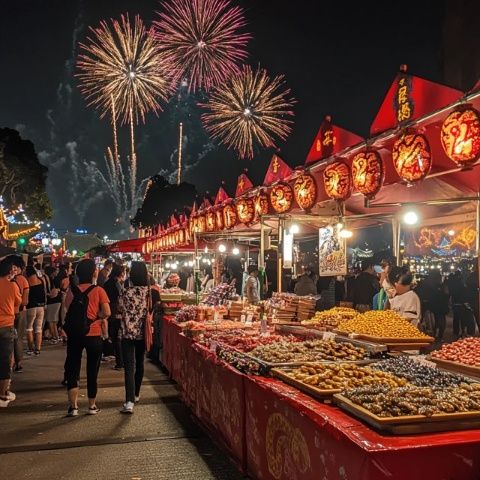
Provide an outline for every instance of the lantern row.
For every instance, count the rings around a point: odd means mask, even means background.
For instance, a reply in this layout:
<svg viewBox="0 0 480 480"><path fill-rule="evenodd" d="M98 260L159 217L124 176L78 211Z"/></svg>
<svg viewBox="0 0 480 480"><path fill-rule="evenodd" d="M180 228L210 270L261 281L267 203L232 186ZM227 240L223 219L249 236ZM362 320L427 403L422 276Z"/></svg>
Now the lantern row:
<svg viewBox="0 0 480 480"><path fill-rule="evenodd" d="M173 216L166 226L159 226L156 234L150 237L144 246L146 253L192 244L194 232L202 233L229 230L240 224L247 226L257 223L262 215L266 215L271 211L278 214L288 213L292 208L295 201L299 208L307 212L313 208L316 203L318 190L315 178L306 171L295 177L292 185L283 180L268 187L262 187L254 194L247 192L236 199L226 198L212 206L209 202L205 202L200 209L193 208L189 218L182 216L179 223ZM383 185L385 170L381 156L376 150L367 148L354 156L350 167L345 161L336 161L328 165L323 172L323 185L327 196L332 200L345 201L350 197L353 189L370 199L374 198ZM444 121L441 130L441 143L446 155L460 167L465 168L476 162L480 154L480 114L470 105L463 105L448 115ZM430 145L425 135L410 128L405 130L393 146L392 153L393 166L401 179L409 184L420 181L428 175L432 165L432 157Z"/></svg>

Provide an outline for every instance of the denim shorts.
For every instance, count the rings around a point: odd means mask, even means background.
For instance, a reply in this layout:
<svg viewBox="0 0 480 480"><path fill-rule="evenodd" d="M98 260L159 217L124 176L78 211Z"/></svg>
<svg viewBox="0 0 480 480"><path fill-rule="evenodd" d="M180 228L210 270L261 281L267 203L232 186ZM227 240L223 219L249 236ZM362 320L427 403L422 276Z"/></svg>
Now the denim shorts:
<svg viewBox="0 0 480 480"><path fill-rule="evenodd" d="M14 331L13 327L1 327L0 330L0 380L7 380L11 378L11 356L13 352L13 341L14 337L13 333Z"/></svg>

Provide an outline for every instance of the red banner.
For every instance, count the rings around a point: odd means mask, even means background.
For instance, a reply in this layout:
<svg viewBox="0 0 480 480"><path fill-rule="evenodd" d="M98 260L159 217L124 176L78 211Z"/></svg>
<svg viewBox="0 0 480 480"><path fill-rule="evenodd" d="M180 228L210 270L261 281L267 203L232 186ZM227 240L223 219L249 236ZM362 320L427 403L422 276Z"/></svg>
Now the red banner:
<svg viewBox="0 0 480 480"><path fill-rule="evenodd" d="M270 163L263 183L265 186L270 185L275 182L283 180L292 174L292 170L278 155L274 154L272 158Z"/></svg>
<svg viewBox="0 0 480 480"><path fill-rule="evenodd" d="M235 195L236 199L244 193L253 188L253 184L250 179L249 179L245 173L242 173L238 178Z"/></svg>

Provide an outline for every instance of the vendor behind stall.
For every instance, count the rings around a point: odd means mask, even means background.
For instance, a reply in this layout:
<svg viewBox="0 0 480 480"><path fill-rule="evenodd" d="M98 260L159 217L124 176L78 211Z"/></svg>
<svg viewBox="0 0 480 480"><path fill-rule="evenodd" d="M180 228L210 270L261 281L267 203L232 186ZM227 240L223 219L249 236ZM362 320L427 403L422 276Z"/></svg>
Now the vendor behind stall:
<svg viewBox="0 0 480 480"><path fill-rule="evenodd" d="M420 300L417 294L411 290L413 280L413 276L407 267L399 267L395 266L390 269L388 280L395 288L396 294L393 298L386 300L385 309L391 309L395 311L405 318L409 319L413 325L418 326L421 316L421 305Z"/></svg>
<svg viewBox="0 0 480 480"><path fill-rule="evenodd" d="M258 277L258 267L254 265L250 265L248 268L249 275L245 283L244 294L247 300L251 304L258 304L260 300L260 285Z"/></svg>
<svg viewBox="0 0 480 480"><path fill-rule="evenodd" d="M317 290L316 283L317 279L311 268L305 265L302 275L298 279L295 285L294 289L294 293L299 296L317 295Z"/></svg>

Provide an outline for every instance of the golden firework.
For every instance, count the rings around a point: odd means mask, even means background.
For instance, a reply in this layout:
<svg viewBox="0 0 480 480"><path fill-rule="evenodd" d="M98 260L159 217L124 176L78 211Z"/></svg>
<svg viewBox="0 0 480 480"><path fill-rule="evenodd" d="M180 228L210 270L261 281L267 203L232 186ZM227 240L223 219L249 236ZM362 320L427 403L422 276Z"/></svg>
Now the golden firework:
<svg viewBox="0 0 480 480"><path fill-rule="evenodd" d="M241 158L253 158L253 150L255 142L264 147L275 147L275 139L285 140L291 131L293 113L292 108L294 100L289 98L290 90L285 88L283 76L269 77L266 70L259 68L254 71L248 66L244 66L240 74L232 76L227 82L213 89L208 103L201 105L208 110L202 116L202 120L206 129L212 137L218 139L228 147L236 150Z"/></svg>
<svg viewBox="0 0 480 480"><path fill-rule="evenodd" d="M120 118L123 123L139 123L140 120L145 121L145 115L150 111L157 113L161 110L160 101L167 101L172 90L173 80L164 56L160 53L151 29L147 29L139 16L135 16L133 24L127 15L122 15L120 21L112 20L110 24L103 20L98 28L90 28L92 34L86 44L80 43L80 53L77 63L80 88L89 103L100 110L102 119L106 114L112 114L112 100L116 108L114 121Z"/></svg>

